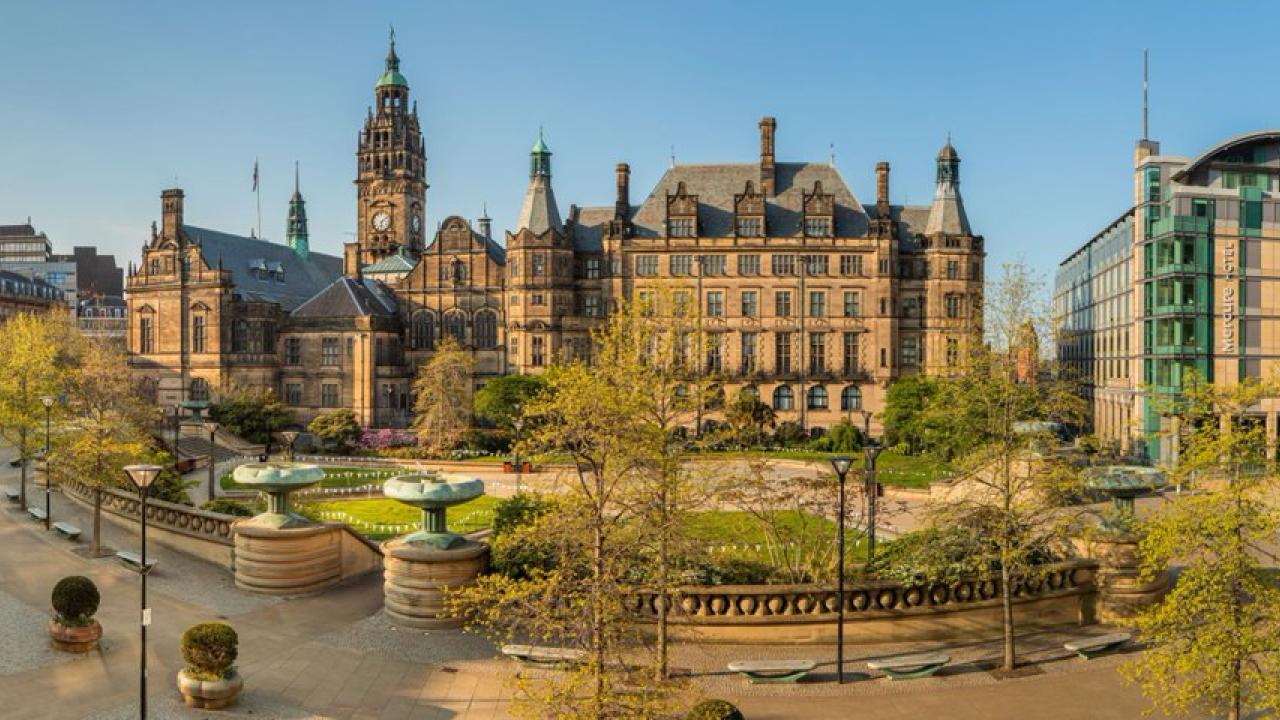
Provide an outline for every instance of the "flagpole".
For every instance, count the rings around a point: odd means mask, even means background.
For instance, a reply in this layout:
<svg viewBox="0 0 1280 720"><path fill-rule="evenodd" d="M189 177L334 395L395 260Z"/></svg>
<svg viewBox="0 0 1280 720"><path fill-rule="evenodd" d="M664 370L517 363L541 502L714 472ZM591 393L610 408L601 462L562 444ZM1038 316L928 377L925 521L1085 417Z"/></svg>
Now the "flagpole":
<svg viewBox="0 0 1280 720"><path fill-rule="evenodd" d="M260 240L262 238L261 221L261 212L260 189L260 183L255 183L255 192L257 211L257 235Z"/></svg>

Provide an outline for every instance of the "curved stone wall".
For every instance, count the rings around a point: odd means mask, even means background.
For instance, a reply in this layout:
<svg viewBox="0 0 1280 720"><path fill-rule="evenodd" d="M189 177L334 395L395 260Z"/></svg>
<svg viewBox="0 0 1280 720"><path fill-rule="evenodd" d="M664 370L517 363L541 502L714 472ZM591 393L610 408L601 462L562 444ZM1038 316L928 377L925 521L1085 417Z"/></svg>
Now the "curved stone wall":
<svg viewBox="0 0 1280 720"><path fill-rule="evenodd" d="M237 587L259 593L292 596L314 593L338 583L342 578L342 552L340 530L337 526L325 524L283 529L256 526L246 521L237 526L235 534L235 582Z"/></svg>
<svg viewBox="0 0 1280 720"><path fill-rule="evenodd" d="M834 642L837 613L841 599L834 585L754 585L750 586L699 586L682 588L668 604L672 636L708 641L731 642ZM846 643L896 642L959 639L973 640L997 636L1001 630L1000 581L962 580L955 583L913 587L894 583L857 583L846 586L844 597ZM1075 560L1050 566L1041 577L1018 581L1014 589L1016 622L1026 629L1095 623L1097 561ZM656 621L658 593L641 591L634 599L632 609L643 620Z"/></svg>
<svg viewBox="0 0 1280 720"><path fill-rule="evenodd" d="M432 547L405 543L401 537L387 541L383 546L384 564L384 608L389 618L397 625L423 629L457 627L461 625L461 621L448 615L445 606L445 592L448 587L460 587L474 583L477 576L486 568L489 556L489 544L470 540L458 547L447 550L439 550Z"/></svg>

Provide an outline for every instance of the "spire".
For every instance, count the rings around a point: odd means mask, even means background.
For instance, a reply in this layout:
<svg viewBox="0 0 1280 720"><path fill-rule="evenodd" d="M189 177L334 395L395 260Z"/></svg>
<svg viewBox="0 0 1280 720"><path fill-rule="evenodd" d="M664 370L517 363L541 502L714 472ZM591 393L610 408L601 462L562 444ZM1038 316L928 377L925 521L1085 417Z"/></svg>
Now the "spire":
<svg viewBox="0 0 1280 720"><path fill-rule="evenodd" d="M970 235L971 231L964 208L959 188L959 170L960 158L952 143L948 132L947 142L937 155L936 187L935 194L924 234L933 234Z"/></svg>
<svg viewBox="0 0 1280 720"><path fill-rule="evenodd" d="M551 152L544 139L541 127L538 138L531 151L531 169L529 186L521 209L517 230L526 228L539 236L549 230L564 232L551 184Z"/></svg>
<svg viewBox="0 0 1280 720"><path fill-rule="evenodd" d="M389 29L389 51L386 60L386 71L399 71L399 60L395 50L395 34L394 27L392 24Z"/></svg>
<svg viewBox="0 0 1280 720"><path fill-rule="evenodd" d="M308 258L309 252L309 237L305 206L305 201L300 192L300 184L298 164L295 161L295 191L290 201L286 237L287 244L297 256L304 260Z"/></svg>
<svg viewBox="0 0 1280 720"><path fill-rule="evenodd" d="M385 70L375 87L392 86L408 86L407 80L400 72L400 62L395 50L395 37L394 26L390 30L389 48L385 63Z"/></svg>

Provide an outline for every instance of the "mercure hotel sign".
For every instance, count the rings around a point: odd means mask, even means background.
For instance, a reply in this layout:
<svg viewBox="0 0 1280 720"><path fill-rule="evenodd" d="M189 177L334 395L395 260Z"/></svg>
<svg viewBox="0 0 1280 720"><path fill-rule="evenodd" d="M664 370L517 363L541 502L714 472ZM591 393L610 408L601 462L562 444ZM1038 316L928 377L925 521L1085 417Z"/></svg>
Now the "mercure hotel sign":
<svg viewBox="0 0 1280 720"><path fill-rule="evenodd" d="M1237 266L1236 243L1232 240L1225 240L1222 247L1223 261L1222 309L1221 314L1222 327L1221 338L1221 352L1228 353L1234 353L1237 349L1237 307L1238 303L1236 274Z"/></svg>

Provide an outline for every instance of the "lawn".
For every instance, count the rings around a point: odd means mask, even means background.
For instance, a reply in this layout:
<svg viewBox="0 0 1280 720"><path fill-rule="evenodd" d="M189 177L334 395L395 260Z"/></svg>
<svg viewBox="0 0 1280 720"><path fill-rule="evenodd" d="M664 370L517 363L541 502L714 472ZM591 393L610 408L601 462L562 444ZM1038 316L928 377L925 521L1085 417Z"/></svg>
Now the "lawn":
<svg viewBox="0 0 1280 720"><path fill-rule="evenodd" d="M927 488L930 483L948 477L953 470L949 464L926 455L913 456L905 454L896 447L881 451L877 460L877 471L880 482L884 485L911 488ZM714 452L702 453L693 457L751 457L782 460L794 460L827 463L835 453L822 452L803 449L789 449L769 451L761 450ZM853 453L856 460L855 468L861 468L864 462L862 452Z"/></svg>
<svg viewBox="0 0 1280 720"><path fill-rule="evenodd" d="M419 527L422 519L421 511L398 501L389 499L368 499L364 500L326 500L298 504L298 511L311 518L346 522L362 534L372 539L379 540L400 535ZM482 496L468 502L448 508L447 519L449 530L459 533L467 533L486 528L492 524L493 510L499 499L489 496Z"/></svg>
<svg viewBox="0 0 1280 720"><path fill-rule="evenodd" d="M761 523L749 513L742 511L717 510L697 512L691 515L689 530L691 536L704 542L708 551L719 551L724 547L724 552L744 557L759 558L761 553L755 549L765 545L767 537ZM832 520L810 516L806 517L799 512L793 510L779 512L779 525L784 534L806 535L812 537L830 538L833 543L836 536L836 524ZM850 527L846 527L846 553L851 562L860 562L865 559L865 547L862 543L862 534Z"/></svg>

